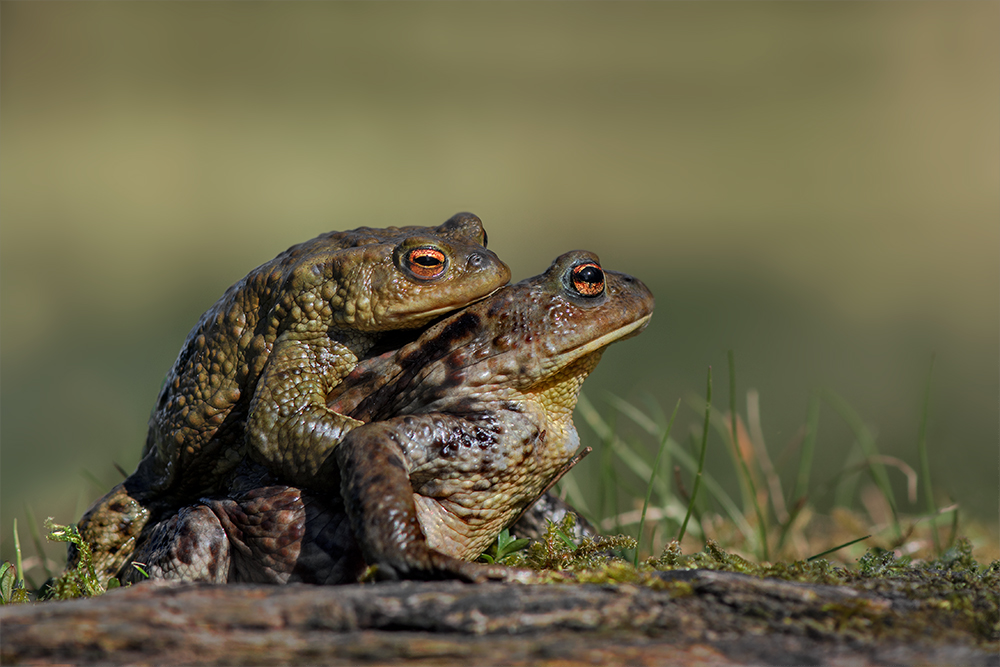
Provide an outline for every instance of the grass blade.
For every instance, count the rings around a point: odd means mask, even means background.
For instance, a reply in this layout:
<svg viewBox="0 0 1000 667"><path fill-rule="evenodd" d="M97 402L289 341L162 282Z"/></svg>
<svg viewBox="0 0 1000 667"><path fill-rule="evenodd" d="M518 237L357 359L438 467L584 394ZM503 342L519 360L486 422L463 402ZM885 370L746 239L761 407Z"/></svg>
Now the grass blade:
<svg viewBox="0 0 1000 667"><path fill-rule="evenodd" d="M586 396L581 393L577 405L577 410L598 437L602 446L600 454L601 458L601 474L599 479L597 499L597 514L602 517L608 515L609 494L615 493L614 486L609 490L609 482L614 483L613 479L609 479L609 475L614 475L614 467L611 459L617 438L614 427L602 418ZM575 481L570 478L566 482ZM579 491L578 486L574 491Z"/></svg>
<svg viewBox="0 0 1000 667"><path fill-rule="evenodd" d="M800 513L806 506L807 500L807 496L801 496L792 507L786 520L781 524L781 528L778 540L775 549L775 553L779 554L786 541L791 529Z"/></svg>
<svg viewBox="0 0 1000 667"><path fill-rule="evenodd" d="M608 393L607 400L620 412L631 419L644 430L648 433L655 435L663 432L664 427L656 421L630 403L615 395Z"/></svg>
<svg viewBox="0 0 1000 667"><path fill-rule="evenodd" d="M565 497L569 503L586 516L590 513L583 492L574 476L571 474L564 477L560 482L559 488L561 492L565 492Z"/></svg>
<svg viewBox="0 0 1000 667"><path fill-rule="evenodd" d="M678 400L660 442L660 446L653 464L653 470L647 488L641 514L639 525L637 542L633 564L638 568L638 561L646 515L653 489L654 478L657 472L660 468L660 461L663 453L666 448L669 436L671 430L681 402L682 401Z"/></svg>
<svg viewBox="0 0 1000 667"><path fill-rule="evenodd" d="M735 370L734 351L728 350L728 356L730 383L730 435L733 455L738 459L740 472L744 476L749 493L750 501L758 521L758 531L762 560L769 561L769 555L767 533L767 525L759 503L754 482L745 458L739 446L737 426L735 379Z"/></svg>
<svg viewBox="0 0 1000 667"><path fill-rule="evenodd" d="M624 464L640 479L647 480L652 478L652 468L645 460L629 448L621 439L614 434L589 401L581 394L578 408L584 420ZM750 542L756 539L753 530L732 498L718 482L707 472L703 472L702 477L706 490L738 528L743 536ZM652 435L659 437L663 431L657 424L632 406L616 397L612 402L618 407L627 406L631 409L621 411L632 419L641 427ZM698 464L695 458L673 439L669 437L667 446L669 454L673 457L692 475L698 474ZM664 501L664 505L669 503L672 496L666 483L657 475L654 484L656 491ZM699 402L699 410L703 403Z"/></svg>
<svg viewBox="0 0 1000 667"><path fill-rule="evenodd" d="M22 559L22 553L17 526L17 519L13 518L13 533L15 546L16 566L19 586L23 588L24 584L24 571Z"/></svg>
<svg viewBox="0 0 1000 667"><path fill-rule="evenodd" d="M599 414L593 406L582 394L577 405L581 415L587 423L602 439L602 443L609 451L615 455L637 476L643 480L655 480L654 484L657 492L664 500L669 496L669 488L660 478L655 475L652 467L632 449L628 447ZM645 429L652 429L652 433L656 434L660 433L658 426L644 414L620 399L615 398L612 402L619 411L628 416ZM606 459L603 464L609 465Z"/></svg>
<svg viewBox="0 0 1000 667"><path fill-rule="evenodd" d="M765 483L768 489L768 495L778 523L787 521L789 514L785 503L784 494L781 482L767 449L766 442L764 438L760 412L760 395L756 389L747 390L747 424L750 434L750 440L756 454L756 459L763 474Z"/></svg>
<svg viewBox="0 0 1000 667"><path fill-rule="evenodd" d="M872 535L867 535L832 548L815 555L807 558L807 563L837 551L869 538Z"/></svg>
<svg viewBox="0 0 1000 667"><path fill-rule="evenodd" d="M927 376L921 420L918 437L918 449L921 462L921 471L924 482L927 511L932 516L937 515L937 509L932 489L926 439L926 429L928 420L931 380L934 362L934 356L932 354ZM942 553L940 537L936 526L932 524L931 529L936 553L939 557Z"/></svg>
<svg viewBox="0 0 1000 667"><path fill-rule="evenodd" d="M803 441L795 490L792 500L796 502L801 498L806 497L809 484L813 454L817 435L821 404L820 396L815 391L810 400L807 414L805 435Z"/></svg>
<svg viewBox="0 0 1000 667"><path fill-rule="evenodd" d="M36 551L37 552L47 579L51 579L54 576L48 564L43 541L38 526L39 525L30 507L25 503L24 507L29 523L29 529Z"/></svg>
<svg viewBox="0 0 1000 667"><path fill-rule="evenodd" d="M899 521L897 505L885 467L879 459L879 453L876 446L874 436L857 413L842 397L829 389L824 392L826 398L853 430L867 462L870 473L877 487L884 497L890 508L894 527L898 535L902 535L903 531Z"/></svg>
<svg viewBox="0 0 1000 667"><path fill-rule="evenodd" d="M956 503L951 527L948 541L947 541L946 545L948 549L952 548L954 546L957 535L959 519L959 509Z"/></svg>
<svg viewBox="0 0 1000 667"><path fill-rule="evenodd" d="M711 368L709 366L707 379L706 406L702 438L699 457L698 467L692 489L687 512L682 524L676 541L680 543L684 537L701 481L704 465L708 434L710 428L712 387L711 376Z"/></svg>

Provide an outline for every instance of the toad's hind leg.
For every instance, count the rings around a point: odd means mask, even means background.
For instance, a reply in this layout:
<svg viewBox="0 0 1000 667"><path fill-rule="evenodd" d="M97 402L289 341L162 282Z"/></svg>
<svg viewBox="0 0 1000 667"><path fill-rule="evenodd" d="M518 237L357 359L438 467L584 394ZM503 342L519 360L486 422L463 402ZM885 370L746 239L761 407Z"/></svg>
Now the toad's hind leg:
<svg viewBox="0 0 1000 667"><path fill-rule="evenodd" d="M208 503L225 526L233 551L233 570L229 581L269 583L302 582L320 584L342 584L356 581L364 569L364 563L355 542L339 497L327 498L296 487L276 485L253 489L232 499L215 500Z"/></svg>
<svg viewBox="0 0 1000 667"><path fill-rule="evenodd" d="M172 516L152 526L132 555L131 564L123 573L121 579L126 583L136 583L147 578L192 582L223 583L228 582L231 565L230 544L225 531L217 516L205 505L199 504L182 508Z"/></svg>
<svg viewBox="0 0 1000 667"><path fill-rule="evenodd" d="M512 571L501 566L489 566L463 561L430 548L419 522L407 465L393 420L370 423L351 431L335 450L341 481L341 491L355 537L368 564L376 566L375 577L383 579L458 579L470 582L507 578Z"/></svg>
<svg viewBox="0 0 1000 667"><path fill-rule="evenodd" d="M294 582L337 584L356 581L365 568L338 497L330 502L295 487L277 485L256 488L231 498L205 499L180 509L147 530L131 560L143 570L129 567L122 578L128 582L142 581L148 573L149 578L208 583L245 582L279 584Z"/></svg>
<svg viewBox="0 0 1000 667"><path fill-rule="evenodd" d="M81 537L91 549L93 569L102 581L117 575L132 554L138 538L149 520L150 511L138 494L129 490L127 481L119 484L91 506L79 521L78 528ZM74 544L70 544L68 559L68 568L76 567L81 554Z"/></svg>

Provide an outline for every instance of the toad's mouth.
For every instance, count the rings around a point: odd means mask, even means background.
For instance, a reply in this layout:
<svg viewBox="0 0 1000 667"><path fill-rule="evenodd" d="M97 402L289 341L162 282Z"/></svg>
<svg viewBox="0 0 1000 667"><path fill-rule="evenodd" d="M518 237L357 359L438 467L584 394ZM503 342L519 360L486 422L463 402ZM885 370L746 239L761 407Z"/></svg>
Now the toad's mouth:
<svg viewBox="0 0 1000 667"><path fill-rule="evenodd" d="M445 304L435 309L428 310L423 313L426 317L423 324L417 329L421 332L432 326L445 317L456 313L472 305L492 297L502 290L510 286L509 283L498 287L490 292L472 300L466 301L457 301L451 304Z"/></svg>
<svg viewBox="0 0 1000 667"><path fill-rule="evenodd" d="M484 295L474 300L452 305L446 305L426 313L427 319L416 328L393 330L381 332L377 343L364 354L359 361L377 357L388 352L398 350L407 345L416 342L426 331L445 319L457 314L474 304L489 298L510 285L503 285Z"/></svg>
<svg viewBox="0 0 1000 667"><path fill-rule="evenodd" d="M647 326L653 314L649 313L636 320L580 345L560 353L551 360L556 367L562 367L603 348L608 346L612 343L637 335Z"/></svg>

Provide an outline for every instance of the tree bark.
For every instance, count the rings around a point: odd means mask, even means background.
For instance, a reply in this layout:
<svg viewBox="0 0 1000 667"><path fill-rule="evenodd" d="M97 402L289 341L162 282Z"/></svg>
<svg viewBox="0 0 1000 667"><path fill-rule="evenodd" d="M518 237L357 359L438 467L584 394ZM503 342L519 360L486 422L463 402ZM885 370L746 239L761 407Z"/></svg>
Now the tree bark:
<svg viewBox="0 0 1000 667"><path fill-rule="evenodd" d="M963 625L958 612L912 600L880 597L847 587L810 585L707 570L662 572L663 586L563 584L553 585L490 584L472 585L450 582L397 582L343 586L177 585L148 581L92 599L12 605L0 608L0 658L4 664L72 664L238 665L271 664L460 665L692 664L859 665L906 664L937 665L1000 665L997 642L977 640Z"/></svg>

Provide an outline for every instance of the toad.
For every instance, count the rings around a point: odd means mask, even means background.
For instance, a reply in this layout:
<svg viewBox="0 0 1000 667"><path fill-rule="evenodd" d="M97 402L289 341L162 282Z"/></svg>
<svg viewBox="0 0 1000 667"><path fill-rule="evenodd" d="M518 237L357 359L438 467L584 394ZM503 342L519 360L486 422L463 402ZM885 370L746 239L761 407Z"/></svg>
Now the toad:
<svg viewBox="0 0 1000 667"><path fill-rule="evenodd" d="M325 405L327 396L358 363L398 330L417 330L440 316L489 295L510 280L509 268L485 247L486 234L479 217L459 213L438 227L360 228L351 231L327 233L288 249L229 288L192 329L163 385L153 411L142 460L130 476L86 512L79 525L82 536L93 546L97 572L115 575L153 512L171 504L170 510L213 491L240 462L250 457L289 483L310 485L335 444L361 422Z"/></svg>

